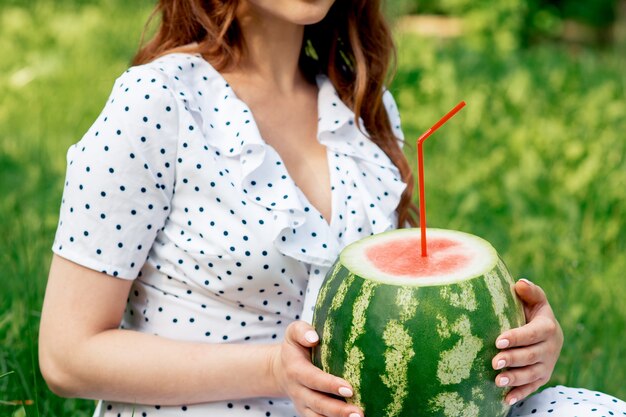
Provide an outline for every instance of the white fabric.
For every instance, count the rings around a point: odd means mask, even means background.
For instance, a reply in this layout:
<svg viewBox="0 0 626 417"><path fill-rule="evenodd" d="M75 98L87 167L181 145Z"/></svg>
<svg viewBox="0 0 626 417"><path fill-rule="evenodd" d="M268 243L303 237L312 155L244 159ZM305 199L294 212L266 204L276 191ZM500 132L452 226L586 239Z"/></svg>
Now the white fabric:
<svg viewBox="0 0 626 417"><path fill-rule="evenodd" d="M600 392L579 388L572 388L561 386L549 388L513 406L508 417L523 417L527 416L538 417L597 417L626 416L626 403L612 396Z"/></svg>

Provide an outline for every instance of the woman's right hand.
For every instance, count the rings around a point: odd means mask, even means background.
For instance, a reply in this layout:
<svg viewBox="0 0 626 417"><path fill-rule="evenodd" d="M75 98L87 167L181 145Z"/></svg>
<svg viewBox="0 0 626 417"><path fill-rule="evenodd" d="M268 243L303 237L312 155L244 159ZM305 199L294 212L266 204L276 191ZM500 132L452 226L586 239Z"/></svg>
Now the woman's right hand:
<svg viewBox="0 0 626 417"><path fill-rule="evenodd" d="M297 321L290 324L286 331L284 341L273 350L271 358L271 372L280 391L290 398L301 417L362 417L364 412L356 406L330 396L332 395L348 398L353 395L352 387L344 380L324 372L312 364L310 349L318 343L319 337L313 328L308 324L302 321Z"/></svg>

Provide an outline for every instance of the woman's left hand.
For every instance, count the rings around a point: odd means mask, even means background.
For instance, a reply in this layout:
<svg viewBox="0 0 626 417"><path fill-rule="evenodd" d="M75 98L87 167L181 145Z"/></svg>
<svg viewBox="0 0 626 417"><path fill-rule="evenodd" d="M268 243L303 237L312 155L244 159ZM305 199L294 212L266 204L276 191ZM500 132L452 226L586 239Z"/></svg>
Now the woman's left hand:
<svg viewBox="0 0 626 417"><path fill-rule="evenodd" d="M492 367L497 370L507 368L496 377L496 385L503 387L507 386L512 388L505 398L505 402L511 405L525 398L547 382L550 378L563 345L563 335L560 325L556 319L544 292L540 287L523 278L516 283L515 290L523 304L527 325L504 332L496 339L496 347L502 350L493 358Z"/></svg>

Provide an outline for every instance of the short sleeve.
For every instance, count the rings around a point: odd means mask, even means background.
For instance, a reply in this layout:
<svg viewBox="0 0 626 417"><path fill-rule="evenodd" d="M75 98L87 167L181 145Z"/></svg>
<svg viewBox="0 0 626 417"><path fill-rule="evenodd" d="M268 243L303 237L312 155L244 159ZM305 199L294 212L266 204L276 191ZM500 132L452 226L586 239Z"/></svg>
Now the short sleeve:
<svg viewBox="0 0 626 417"><path fill-rule="evenodd" d="M404 135L401 126L400 114L393 96L389 90L385 90L382 98L384 106L387 112L394 135L402 142L404 141Z"/></svg>
<svg viewBox="0 0 626 417"><path fill-rule="evenodd" d="M134 279L145 262L158 230L162 228L169 213L174 186L178 131L178 116L177 105L166 76L159 71L143 67L133 67L118 78L103 111L82 139L67 151L67 169L58 227L52 249L58 255L89 268L125 279Z"/></svg>

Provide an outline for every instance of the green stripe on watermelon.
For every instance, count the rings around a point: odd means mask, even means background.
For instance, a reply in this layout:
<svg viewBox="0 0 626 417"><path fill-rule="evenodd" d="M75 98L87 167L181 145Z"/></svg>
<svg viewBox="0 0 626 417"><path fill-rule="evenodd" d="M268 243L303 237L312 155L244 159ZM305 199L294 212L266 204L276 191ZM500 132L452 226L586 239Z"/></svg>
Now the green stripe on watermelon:
<svg viewBox="0 0 626 417"><path fill-rule="evenodd" d="M316 307L315 312L322 320L325 320L331 305L327 297L334 297L339 287L350 272L346 269L341 267L340 263L337 261L329 270L327 276L325 277L324 284L321 288L317 299L320 307Z"/></svg>
<svg viewBox="0 0 626 417"><path fill-rule="evenodd" d="M413 239L414 235L406 234L406 229L374 236L347 247L322 288L312 323L321 336L320 344L313 350L313 362L325 371L345 378L355 388L355 396L350 401L362 407L368 417L393 417L436 416L453 417L504 416L509 409L502 401L507 390L495 386L496 371L491 368L491 360L496 353L495 339L503 330L523 325L524 317L521 305L514 295L512 278L491 246L481 239L457 232L430 230L430 240L436 243L438 235L448 242L459 240L463 244L459 247L446 244L454 250L464 252L463 245L478 246L471 249L473 256L489 257L488 262L468 263L455 281L447 267L439 286L437 279L402 276L389 278L389 271L377 271L363 255L369 247L376 247L377 243L393 241L396 233L398 239Z"/></svg>

